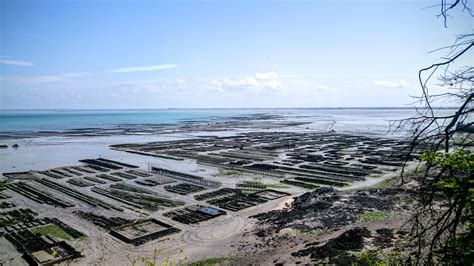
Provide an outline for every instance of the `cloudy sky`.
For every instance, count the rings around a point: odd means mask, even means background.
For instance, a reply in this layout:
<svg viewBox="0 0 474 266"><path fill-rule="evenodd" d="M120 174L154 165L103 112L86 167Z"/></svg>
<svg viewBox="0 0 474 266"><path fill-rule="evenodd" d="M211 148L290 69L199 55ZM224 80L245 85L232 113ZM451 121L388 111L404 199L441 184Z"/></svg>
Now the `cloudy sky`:
<svg viewBox="0 0 474 266"><path fill-rule="evenodd" d="M85 1L46 1L0 0L0 109L77 108L174 108L237 107L352 107L405 106L411 102L410 95L418 95L417 71L446 54L428 52L452 43L455 35L473 28L473 20L465 12L448 19L448 28L444 28L442 20L436 17L439 7L426 8L438 4L440 0L420 1L336 1L245 1L192 0L158 1Z"/></svg>

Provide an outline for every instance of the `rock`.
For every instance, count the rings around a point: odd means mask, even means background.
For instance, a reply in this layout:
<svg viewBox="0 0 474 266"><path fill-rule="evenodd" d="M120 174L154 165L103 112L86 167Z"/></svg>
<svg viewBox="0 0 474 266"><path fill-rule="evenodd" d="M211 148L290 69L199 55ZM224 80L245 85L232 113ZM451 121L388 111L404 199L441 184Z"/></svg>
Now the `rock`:
<svg viewBox="0 0 474 266"><path fill-rule="evenodd" d="M308 192L296 198L293 203L288 209L280 210L276 210L256 215L251 218L257 218L259 227L254 233L258 233L258 236L267 236L275 233L279 233L282 229L289 228L297 229L303 232L318 231L329 231L356 222L363 212L377 210L389 212L400 210L401 206L400 202L411 202L413 198L411 192L400 189L392 189L370 190L359 192L346 192L338 191L330 187L321 187L312 192Z"/></svg>
<svg viewBox="0 0 474 266"><path fill-rule="evenodd" d="M393 246L392 245L392 240L394 236L393 231L393 229L383 228L376 230L377 234L379 234L375 237L374 242L374 244L379 247L385 248Z"/></svg>
<svg viewBox="0 0 474 266"><path fill-rule="evenodd" d="M297 256L297 257L310 255L311 259L317 259L332 258L337 257L343 255L347 255L347 251L360 251L364 246L364 237L370 237L371 233L367 228L361 228L357 227L346 231L339 236L328 241L322 246L318 246L308 245L309 247L299 251L292 253L292 256Z"/></svg>
<svg viewBox="0 0 474 266"><path fill-rule="evenodd" d="M349 253L345 253L338 256L330 259L329 262L330 264L335 265L359 265L354 263L358 260L356 256L348 254Z"/></svg>

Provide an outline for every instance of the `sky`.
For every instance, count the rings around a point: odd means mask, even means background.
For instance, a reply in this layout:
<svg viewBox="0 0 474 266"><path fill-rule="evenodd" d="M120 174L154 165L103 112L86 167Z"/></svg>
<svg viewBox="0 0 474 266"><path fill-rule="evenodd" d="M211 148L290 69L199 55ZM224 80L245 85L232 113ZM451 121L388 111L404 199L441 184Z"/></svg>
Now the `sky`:
<svg viewBox="0 0 474 266"><path fill-rule="evenodd" d="M0 0L0 109L122 109L167 108L366 107L389 107L408 106L419 93L418 70L439 60L447 51L429 53L433 50L453 43L455 36L473 29L473 18L465 12L456 11L448 21L448 27L444 28L442 19L435 16L439 13L438 0L360 1L278 1L260 0L200 1L188 0L163 1L47 0L26 1L20 0ZM461 63L472 65L474 56L470 53Z"/></svg>

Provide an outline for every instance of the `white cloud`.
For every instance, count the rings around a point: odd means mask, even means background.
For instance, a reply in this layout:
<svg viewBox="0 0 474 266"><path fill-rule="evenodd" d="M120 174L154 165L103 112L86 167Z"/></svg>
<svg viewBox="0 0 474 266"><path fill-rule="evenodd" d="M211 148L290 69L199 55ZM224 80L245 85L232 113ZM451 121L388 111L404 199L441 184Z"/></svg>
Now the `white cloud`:
<svg viewBox="0 0 474 266"><path fill-rule="evenodd" d="M217 89L222 91L229 89L250 89L259 90L270 89L277 90L283 88L283 85L277 74L274 72L257 72L254 77L247 77L240 79L215 79L210 81L210 84Z"/></svg>
<svg viewBox="0 0 474 266"><path fill-rule="evenodd" d="M181 65L173 64L160 64L162 65L142 66L128 67L113 69L107 71L107 72L112 73L123 73L142 72L157 71L167 69L176 68L180 66Z"/></svg>
<svg viewBox="0 0 474 266"><path fill-rule="evenodd" d="M0 56L0 64L8 65L19 66L31 66L34 64L32 63L27 61L21 60L17 60L9 58L11 57L4 56Z"/></svg>
<svg viewBox="0 0 474 266"><path fill-rule="evenodd" d="M262 80L271 79L279 79L279 76L274 72L257 72L255 76L257 80L258 79Z"/></svg>
<svg viewBox="0 0 474 266"><path fill-rule="evenodd" d="M86 76L93 75L88 72L74 72L72 73L66 73L51 75L26 76L0 76L0 82L6 84L15 86L39 84L56 82L67 81L81 78Z"/></svg>
<svg viewBox="0 0 474 266"><path fill-rule="evenodd" d="M396 81L382 81L378 80L380 81L373 81L372 84L378 86L378 87L393 88L408 88L409 86L408 82L404 80Z"/></svg>

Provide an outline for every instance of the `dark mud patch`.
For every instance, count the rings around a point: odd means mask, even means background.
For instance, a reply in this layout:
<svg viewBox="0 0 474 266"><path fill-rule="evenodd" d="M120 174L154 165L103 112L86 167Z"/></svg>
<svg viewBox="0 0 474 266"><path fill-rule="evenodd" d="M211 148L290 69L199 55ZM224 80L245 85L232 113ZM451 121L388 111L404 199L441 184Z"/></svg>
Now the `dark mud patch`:
<svg viewBox="0 0 474 266"><path fill-rule="evenodd" d="M377 235L374 240L374 245L376 245L378 247L385 248L392 247L393 245L393 240L394 236L393 229L383 228L376 230L377 234Z"/></svg>
<svg viewBox="0 0 474 266"><path fill-rule="evenodd" d="M316 260L329 259L329 263L347 263L355 260L355 257L349 255L348 251L361 251L364 247L364 238L371 237L371 232L366 228L357 227L346 231L339 236L328 241L324 244L319 246L320 242L317 242L306 244L305 248L299 251L292 253L292 256L299 257L307 256L309 255L312 260Z"/></svg>
<svg viewBox="0 0 474 266"><path fill-rule="evenodd" d="M343 192L327 187L323 187L311 192L306 193L296 198L290 208L283 210L277 210L252 216L258 220L258 226L254 233L260 237L265 237L273 235L283 229L288 228L297 229L303 232L325 231L342 227L357 222L361 214L367 211L372 211L376 210L389 212L403 210L402 206L406 206L406 202L411 200L411 192L401 189L392 189L374 190L350 192Z"/></svg>

